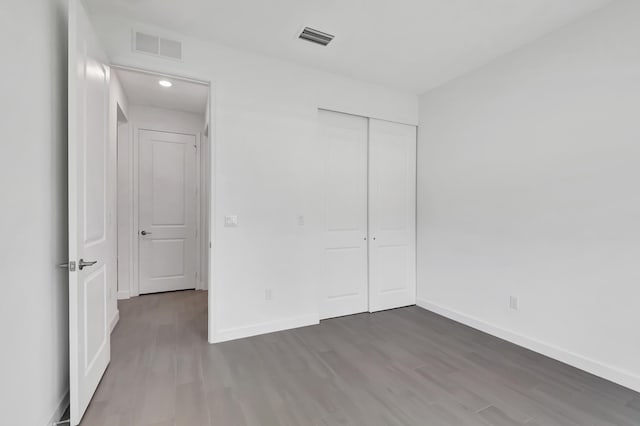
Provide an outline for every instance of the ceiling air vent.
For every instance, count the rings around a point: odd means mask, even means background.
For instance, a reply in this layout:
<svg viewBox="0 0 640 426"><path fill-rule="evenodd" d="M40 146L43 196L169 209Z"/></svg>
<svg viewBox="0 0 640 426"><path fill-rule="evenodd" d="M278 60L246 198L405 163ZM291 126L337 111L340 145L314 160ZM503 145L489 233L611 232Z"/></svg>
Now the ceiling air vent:
<svg viewBox="0 0 640 426"><path fill-rule="evenodd" d="M326 46L333 40L334 36L330 34L326 33L307 27L305 27L299 35L299 38L311 42L324 46Z"/></svg>
<svg viewBox="0 0 640 426"><path fill-rule="evenodd" d="M177 41L135 31L134 34L134 43L133 47L134 51L147 54L179 60L182 60L182 42Z"/></svg>

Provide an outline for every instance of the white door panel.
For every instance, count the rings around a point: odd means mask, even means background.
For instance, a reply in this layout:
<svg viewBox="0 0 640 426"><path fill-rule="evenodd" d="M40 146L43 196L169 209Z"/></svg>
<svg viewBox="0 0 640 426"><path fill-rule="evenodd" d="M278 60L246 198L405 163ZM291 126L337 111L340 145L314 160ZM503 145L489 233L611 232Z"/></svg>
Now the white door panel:
<svg viewBox="0 0 640 426"><path fill-rule="evenodd" d="M108 231L109 205L107 195L108 145L107 129L108 117L109 74L105 65L106 57L101 49L88 17L80 1L72 0L69 7L69 165L69 259L74 265L69 272L70 407L71 425L78 425L110 360L110 335L108 315L109 288L116 278L113 273L115 262L115 241ZM79 268L80 261L92 262L90 266Z"/></svg>
<svg viewBox="0 0 640 426"><path fill-rule="evenodd" d="M321 282L319 311L321 319L358 313L366 311L368 303L367 286L367 247L366 243L367 225L367 118L320 110L320 133L322 146L324 150L324 231L323 274Z"/></svg>
<svg viewBox="0 0 640 426"><path fill-rule="evenodd" d="M140 294L196 288L196 188L196 139L194 135L146 130L140 130L139 136L140 146L139 166L140 180L139 188L140 266Z"/></svg>
<svg viewBox="0 0 640 426"><path fill-rule="evenodd" d="M370 243L369 247L370 279L369 312L416 304L415 208L416 204L416 127L402 124L370 119L369 124L369 225Z"/></svg>

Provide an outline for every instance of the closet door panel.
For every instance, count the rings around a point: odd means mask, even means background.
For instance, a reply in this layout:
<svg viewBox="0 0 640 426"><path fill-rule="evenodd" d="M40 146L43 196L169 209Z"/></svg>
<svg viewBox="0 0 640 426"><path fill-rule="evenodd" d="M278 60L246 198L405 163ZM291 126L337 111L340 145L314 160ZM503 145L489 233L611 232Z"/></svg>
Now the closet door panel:
<svg viewBox="0 0 640 426"><path fill-rule="evenodd" d="M416 127L407 125L371 119L369 123L369 247L369 311L372 312L416 304L416 158Z"/></svg>
<svg viewBox="0 0 640 426"><path fill-rule="evenodd" d="M319 311L321 319L366 312L368 307L367 258L367 146L367 118L320 110L320 136L323 152L323 199L324 203L323 246L323 267L319 294L320 298Z"/></svg>

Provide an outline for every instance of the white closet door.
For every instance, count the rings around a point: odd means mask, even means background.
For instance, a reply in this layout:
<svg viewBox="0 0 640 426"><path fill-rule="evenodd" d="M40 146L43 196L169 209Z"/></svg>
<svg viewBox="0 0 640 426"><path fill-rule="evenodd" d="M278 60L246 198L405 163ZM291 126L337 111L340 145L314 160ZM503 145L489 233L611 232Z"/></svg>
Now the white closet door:
<svg viewBox="0 0 640 426"><path fill-rule="evenodd" d="M367 270L367 118L320 110L320 135L322 147L324 151L324 223L323 268L319 292L320 298L319 314L322 319L368 311Z"/></svg>
<svg viewBox="0 0 640 426"><path fill-rule="evenodd" d="M370 119L369 124L369 259L369 311L372 312L416 304L416 216L416 127L402 124Z"/></svg>

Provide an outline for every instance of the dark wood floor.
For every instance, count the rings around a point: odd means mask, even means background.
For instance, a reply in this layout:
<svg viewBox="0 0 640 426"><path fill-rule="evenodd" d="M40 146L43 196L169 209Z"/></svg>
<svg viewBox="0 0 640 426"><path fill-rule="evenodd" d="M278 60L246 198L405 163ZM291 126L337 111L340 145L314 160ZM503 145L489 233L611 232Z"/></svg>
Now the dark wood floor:
<svg viewBox="0 0 640 426"><path fill-rule="evenodd" d="M235 426L246 425L535 425L640 425L640 394L456 323L416 307L328 320L319 325L213 345L206 343L206 293L189 291L139 297L119 303L121 319L112 336L112 361L86 414L82 425L128 426L143 425Z"/></svg>

